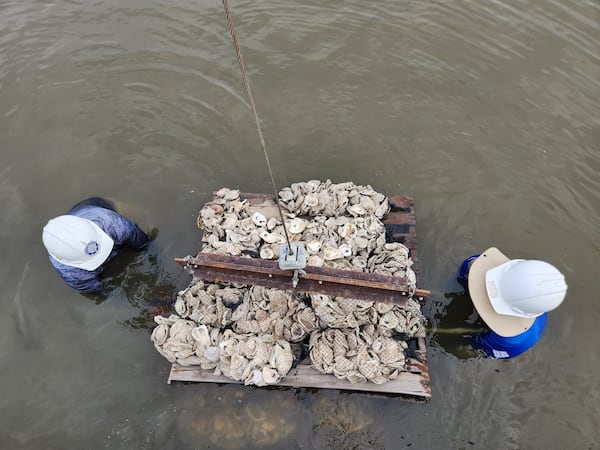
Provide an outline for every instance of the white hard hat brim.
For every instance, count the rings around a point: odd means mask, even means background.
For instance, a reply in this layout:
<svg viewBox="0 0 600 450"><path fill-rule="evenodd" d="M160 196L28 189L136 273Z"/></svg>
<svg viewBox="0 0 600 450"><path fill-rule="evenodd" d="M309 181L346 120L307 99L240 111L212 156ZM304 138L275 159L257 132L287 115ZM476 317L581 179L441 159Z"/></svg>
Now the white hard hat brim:
<svg viewBox="0 0 600 450"><path fill-rule="evenodd" d="M488 327L501 336L510 337L520 334L528 330L532 326L535 321L535 317L530 317L526 318L500 314L494 310L487 291L486 284L486 274L489 270L511 261L495 247L491 247L482 253L472 264L468 276L468 288L470 296L475 308L482 319L486 323Z"/></svg>

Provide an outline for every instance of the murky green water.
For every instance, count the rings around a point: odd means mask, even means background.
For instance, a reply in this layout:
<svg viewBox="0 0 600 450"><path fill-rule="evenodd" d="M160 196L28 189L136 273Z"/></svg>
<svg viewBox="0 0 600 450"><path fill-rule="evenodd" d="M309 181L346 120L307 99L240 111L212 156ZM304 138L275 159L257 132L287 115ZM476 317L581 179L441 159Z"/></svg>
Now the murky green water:
<svg viewBox="0 0 600 450"><path fill-rule="evenodd" d="M145 324L153 306L190 282L172 259L198 251L200 235L194 223L198 211L216 189L226 185L251 192L271 192L261 150L247 106L220 1L39 2L0 0L0 234L2 302L0 357L0 448L10 448L376 448L460 449L464 448L583 449L600 447L598 323L600 319L598 268L600 264L600 4L586 0L463 2L459 1L233 2L232 7L278 185L318 178L369 184L387 194L412 194L416 201L422 287L433 291L425 306L431 326L428 351L433 397L426 405L371 395L297 389L258 389L233 386L165 384L170 365L153 349ZM463 258L495 244L511 257L547 259L565 273L570 288L565 303L551 314L545 337L532 351L512 361L472 359L444 329L464 326L455 272ZM147 254L126 254L108 268L116 289L103 303L69 290L50 266L40 238L45 221L92 194L119 200L123 212L147 228L157 227L161 233Z"/></svg>

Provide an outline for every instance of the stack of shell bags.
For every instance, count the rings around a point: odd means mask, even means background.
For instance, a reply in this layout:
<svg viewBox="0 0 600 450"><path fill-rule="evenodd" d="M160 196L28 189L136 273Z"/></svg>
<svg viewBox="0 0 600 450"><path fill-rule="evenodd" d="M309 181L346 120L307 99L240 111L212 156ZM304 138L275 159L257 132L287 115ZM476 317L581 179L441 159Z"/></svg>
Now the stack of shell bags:
<svg viewBox="0 0 600 450"><path fill-rule="evenodd" d="M167 318L160 316L154 317L158 325L153 331L151 339L159 353L168 360L183 365L192 365L213 370L216 375L223 375L243 383L261 386L278 383L292 368L293 354L290 343L302 342L319 326L313 311L301 298L299 294L256 286L249 288L242 286L236 287L198 281L179 293L175 305L176 313Z"/></svg>
<svg viewBox="0 0 600 450"><path fill-rule="evenodd" d="M402 306L398 305L319 295L312 295L312 303L315 313L319 318L323 329L311 333L309 345L309 354L313 367L323 373L332 374L341 379L345 379L353 383L363 383L368 381L379 384L389 381L397 377L401 372L406 370L406 356L407 340L425 335L425 323L419 303L411 298Z"/></svg>
<svg viewBox="0 0 600 450"><path fill-rule="evenodd" d="M199 281L180 293L175 304L177 314L169 318L157 317L158 326L151 337L158 351L170 361L185 365L198 365L247 384L263 385L276 383L292 368L291 344L308 342L310 358L315 369L355 383L369 381L380 383L393 379L406 368L405 356L406 340L424 334L424 320L418 302L412 299L402 306L317 295L306 295L273 289L206 283ZM390 210L387 198L370 187L357 186L352 183L333 184L329 181L297 183L280 191L279 198L287 217L286 225L291 241L305 241L309 265L370 272L403 277L413 285L415 278L407 248L400 243L386 243L384 226L380 219ZM240 199L239 191L223 188L200 210L199 225L204 231L202 251L235 255L254 255L264 258L277 258L285 237L281 221L250 210L246 200Z"/></svg>

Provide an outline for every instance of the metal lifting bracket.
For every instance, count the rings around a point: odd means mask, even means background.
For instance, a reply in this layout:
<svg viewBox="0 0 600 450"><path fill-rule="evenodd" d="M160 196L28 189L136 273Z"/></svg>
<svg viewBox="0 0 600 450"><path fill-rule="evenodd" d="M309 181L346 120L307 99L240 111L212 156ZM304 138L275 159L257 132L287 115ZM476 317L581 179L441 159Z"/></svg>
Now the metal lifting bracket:
<svg viewBox="0 0 600 450"><path fill-rule="evenodd" d="M286 244L283 245L280 252L278 263L281 270L294 270L294 274L292 280L293 287L296 288L298 284L300 275L304 276L307 273L303 270L306 266L307 258L306 251L302 242L291 242L291 248Z"/></svg>

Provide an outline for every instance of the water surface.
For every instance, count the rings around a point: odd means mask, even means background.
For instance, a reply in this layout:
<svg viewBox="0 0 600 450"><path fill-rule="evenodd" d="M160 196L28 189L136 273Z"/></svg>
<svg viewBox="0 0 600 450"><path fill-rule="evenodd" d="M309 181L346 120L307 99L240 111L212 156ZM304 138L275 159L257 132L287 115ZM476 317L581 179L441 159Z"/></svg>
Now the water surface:
<svg viewBox="0 0 600 450"><path fill-rule="evenodd" d="M259 389L234 386L165 384L169 365L150 344L146 322L156 304L188 285L190 278L172 260L198 251L200 234L194 223L198 210L223 185L257 193L272 190L241 82L220 2L179 0L168 2L130 0L111 2L5 0L0 2L0 247L5 262L0 267L4 313L0 319L0 369L3 391L0 401L0 446L4 448L271 448L596 448L600 446L598 320L600 197L600 6L594 0L460 2L456 1L235 2L231 5L279 187L315 178L369 184L383 193L415 196L422 287L433 291L425 306L431 328L428 351L433 397L427 404L407 402L397 398L302 389ZM550 317L545 337L533 350L510 362L473 358L445 329L465 326L453 312L464 305L454 273L463 258L493 245L512 257L546 259L565 273L569 287L567 299ZM146 254L127 253L108 268L115 290L104 300L86 298L64 285L50 265L40 239L45 221L92 194L118 200L121 211L147 229L157 227L160 234ZM266 430L235 425L261 419Z"/></svg>

